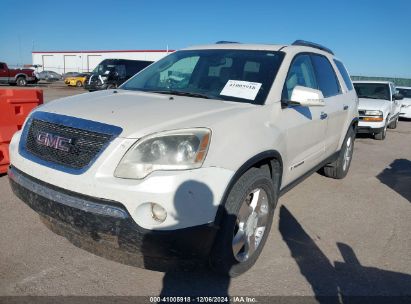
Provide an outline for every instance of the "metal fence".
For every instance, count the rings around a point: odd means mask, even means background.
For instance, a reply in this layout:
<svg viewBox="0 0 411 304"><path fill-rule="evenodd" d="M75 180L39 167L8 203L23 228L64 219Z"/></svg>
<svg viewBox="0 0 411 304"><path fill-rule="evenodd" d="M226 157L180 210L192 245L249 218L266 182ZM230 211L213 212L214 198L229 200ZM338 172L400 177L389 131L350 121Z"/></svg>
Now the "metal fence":
<svg viewBox="0 0 411 304"><path fill-rule="evenodd" d="M378 77L360 76L351 76L351 78L353 81L358 80L372 80L389 81L393 82L396 86L406 86L411 87L411 79L403 78L384 77Z"/></svg>

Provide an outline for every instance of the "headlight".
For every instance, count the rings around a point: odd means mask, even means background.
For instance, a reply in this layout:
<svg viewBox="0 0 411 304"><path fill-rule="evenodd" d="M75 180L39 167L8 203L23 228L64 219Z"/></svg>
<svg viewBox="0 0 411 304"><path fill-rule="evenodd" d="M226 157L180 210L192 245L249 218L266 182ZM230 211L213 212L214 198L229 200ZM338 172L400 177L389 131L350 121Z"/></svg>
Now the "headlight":
<svg viewBox="0 0 411 304"><path fill-rule="evenodd" d="M365 115L370 116L381 116L383 114L382 111L376 110L368 110L370 111L365 111Z"/></svg>
<svg viewBox="0 0 411 304"><path fill-rule="evenodd" d="M411 104L403 104L402 103L401 108L407 108L411 106Z"/></svg>
<svg viewBox="0 0 411 304"><path fill-rule="evenodd" d="M163 170L181 170L192 169L201 167L207 153L210 141L211 133L210 129L200 128L188 129L163 132L148 136L137 141L124 156L117 167L114 175L121 178L142 179L154 171Z"/></svg>

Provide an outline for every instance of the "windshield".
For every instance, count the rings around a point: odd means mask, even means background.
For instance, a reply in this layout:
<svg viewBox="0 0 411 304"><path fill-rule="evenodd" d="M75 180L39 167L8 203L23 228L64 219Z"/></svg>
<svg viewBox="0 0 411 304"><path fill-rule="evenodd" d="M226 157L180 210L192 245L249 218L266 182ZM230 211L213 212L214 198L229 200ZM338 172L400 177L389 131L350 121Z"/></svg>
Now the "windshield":
<svg viewBox="0 0 411 304"><path fill-rule="evenodd" d="M125 75L125 65L123 64L117 64L111 63L105 62L107 63L101 62L92 72L93 74L102 75L112 75L116 73L121 76Z"/></svg>
<svg viewBox="0 0 411 304"><path fill-rule="evenodd" d="M380 83L354 83L354 86L356 91L359 98L380 99L391 100L390 95L389 85L388 84Z"/></svg>
<svg viewBox="0 0 411 304"><path fill-rule="evenodd" d="M258 104L264 104L266 98L284 56L283 52L242 50L223 50L197 50L177 51L151 65L136 75L119 88L127 90L136 90L167 94L182 95L203 98L209 98Z"/></svg>
<svg viewBox="0 0 411 304"><path fill-rule="evenodd" d="M404 98L411 98L411 89L397 88L397 89L401 95L403 95Z"/></svg>

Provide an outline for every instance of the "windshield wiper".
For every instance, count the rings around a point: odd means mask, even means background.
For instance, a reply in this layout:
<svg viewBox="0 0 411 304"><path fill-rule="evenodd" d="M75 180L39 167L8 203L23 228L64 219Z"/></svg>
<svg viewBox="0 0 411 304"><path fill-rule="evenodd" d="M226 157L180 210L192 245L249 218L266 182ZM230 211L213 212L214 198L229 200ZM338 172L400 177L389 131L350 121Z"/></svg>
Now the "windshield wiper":
<svg viewBox="0 0 411 304"><path fill-rule="evenodd" d="M187 92L183 91L169 90L154 90L152 91L146 91L149 92L163 94L168 94L180 96L186 96L190 97L201 98L210 99L210 97L204 94Z"/></svg>
<svg viewBox="0 0 411 304"><path fill-rule="evenodd" d="M359 97L359 98L374 99L384 99L382 98L375 97L362 95L357 97Z"/></svg>

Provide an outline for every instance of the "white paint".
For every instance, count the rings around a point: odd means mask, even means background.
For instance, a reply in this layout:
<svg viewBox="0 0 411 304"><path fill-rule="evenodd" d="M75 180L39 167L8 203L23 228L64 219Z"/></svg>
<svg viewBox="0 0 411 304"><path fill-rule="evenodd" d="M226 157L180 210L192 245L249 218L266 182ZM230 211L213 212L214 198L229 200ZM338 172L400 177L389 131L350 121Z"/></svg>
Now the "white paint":
<svg viewBox="0 0 411 304"><path fill-rule="evenodd" d="M345 136L352 119L358 117L357 98L354 91L350 94L342 93L340 99L325 99L325 107L281 107L281 94L291 62L295 55L302 52L313 52L325 55L332 63L333 55L309 47L261 45L232 44L204 46L198 49L223 49L266 50L275 51L281 48L285 56L264 105L258 105L210 99L176 96L172 100L166 95L144 92L117 90L116 94L110 91L102 91L63 98L39 107L35 110L67 115L119 126L124 130L119 137L115 138L88 170L80 175L73 175L49 168L33 162L21 156L18 151L18 144L22 131L17 132L10 143L10 151L11 163L17 168L38 179L65 189L91 196L122 202L137 223L148 229L170 230L199 225L213 221L215 214L224 192L233 174L245 163L254 156L266 151L275 150L281 155L284 169L303 162L293 170L284 170L282 178L282 188L305 173L327 157L327 153L338 151ZM141 137L164 131L197 127L206 127L212 131L210 146L202 168L182 171L160 171L154 172L142 180L136 180L115 178L113 174L119 162L131 146ZM147 202L155 202L161 204L166 210L168 215L166 221L153 227L142 218L136 208ZM240 92L242 97L255 98L257 88L247 92ZM327 135L329 126L333 124L340 127L332 129L332 136ZM321 110L330 116L325 120L321 120ZM335 70L341 85L345 86L341 75ZM342 109L344 104L349 106L346 112ZM339 117L344 117L343 122L338 122ZM337 110L345 114L332 113ZM332 103L338 106L332 108ZM189 187L183 187L187 183Z"/></svg>

